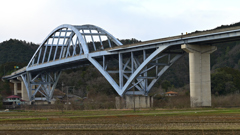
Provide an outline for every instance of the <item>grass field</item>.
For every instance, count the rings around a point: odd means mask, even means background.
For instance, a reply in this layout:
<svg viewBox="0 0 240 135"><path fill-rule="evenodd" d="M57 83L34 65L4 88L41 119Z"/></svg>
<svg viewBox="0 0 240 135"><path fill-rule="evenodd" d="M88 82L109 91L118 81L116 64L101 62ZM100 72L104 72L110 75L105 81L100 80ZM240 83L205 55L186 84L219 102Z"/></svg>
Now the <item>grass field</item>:
<svg viewBox="0 0 240 135"><path fill-rule="evenodd" d="M170 109L172 110L154 109L138 110L135 112L132 110L105 110L63 111L49 110L43 111L22 111L0 112L0 134L28 134L34 135L47 134L45 135L56 134L66 135L75 134L85 134L89 135L94 134L94 135L101 134L185 134L231 134L235 135L240 134L240 108L223 109L201 108L196 109Z"/></svg>

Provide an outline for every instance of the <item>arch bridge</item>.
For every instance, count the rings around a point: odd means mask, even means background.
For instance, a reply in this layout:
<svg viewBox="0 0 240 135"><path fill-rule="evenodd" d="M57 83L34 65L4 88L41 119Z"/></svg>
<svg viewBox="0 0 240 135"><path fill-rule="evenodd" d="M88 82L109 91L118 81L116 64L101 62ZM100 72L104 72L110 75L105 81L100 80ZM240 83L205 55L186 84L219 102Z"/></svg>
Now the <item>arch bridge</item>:
<svg viewBox="0 0 240 135"><path fill-rule="evenodd" d="M210 88L211 84L210 79L210 53L216 50L216 47L212 45L219 42L224 42L237 40L240 35L240 27L237 27L221 29L176 36L137 43L128 45L124 45L117 39L107 31L99 27L92 25L69 25L65 24L54 29L43 41L32 57L27 66L7 76L4 76L3 79L15 80L17 79L23 82L27 92L26 99L33 101L37 92L41 93L50 102L53 96L53 92L55 88L62 71L68 69L75 68L91 64L96 67L99 71L113 87L120 96L133 94L138 95L143 95L147 96L153 86L163 74L167 70L178 60L185 54L185 52L189 53L190 75L190 88L191 104L193 107L198 106L211 106L211 101ZM136 91L132 92L134 88Z"/></svg>

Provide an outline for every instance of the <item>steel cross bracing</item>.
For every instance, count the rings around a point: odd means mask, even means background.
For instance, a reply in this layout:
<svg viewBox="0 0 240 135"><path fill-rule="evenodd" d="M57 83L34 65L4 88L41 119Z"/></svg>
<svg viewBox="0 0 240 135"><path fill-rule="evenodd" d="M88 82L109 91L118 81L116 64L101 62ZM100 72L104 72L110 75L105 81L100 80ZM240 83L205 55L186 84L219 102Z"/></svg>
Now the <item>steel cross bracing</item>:
<svg viewBox="0 0 240 135"><path fill-rule="evenodd" d="M61 71L51 72L45 72L43 71L35 75L31 74L31 72L26 72L26 73L21 75L23 81L26 87L27 93L30 101L35 100L35 96L37 92L41 93L46 99L46 100L50 102L52 98L53 94L54 91L57 84L59 78L61 74Z"/></svg>
<svg viewBox="0 0 240 135"><path fill-rule="evenodd" d="M91 58L90 60L93 65L97 68L110 83L120 96L125 94L129 95L133 94L138 95L148 95L152 87L168 68L182 56L185 54L181 49L174 51L164 51L167 47L162 46L154 49L144 49L140 51L134 51L122 53L116 53L118 54L108 56L108 55L101 56L101 58ZM112 78L111 74L114 74L118 76L118 79ZM115 62L117 64L114 66L109 66ZM133 88L136 88L136 91L133 91Z"/></svg>

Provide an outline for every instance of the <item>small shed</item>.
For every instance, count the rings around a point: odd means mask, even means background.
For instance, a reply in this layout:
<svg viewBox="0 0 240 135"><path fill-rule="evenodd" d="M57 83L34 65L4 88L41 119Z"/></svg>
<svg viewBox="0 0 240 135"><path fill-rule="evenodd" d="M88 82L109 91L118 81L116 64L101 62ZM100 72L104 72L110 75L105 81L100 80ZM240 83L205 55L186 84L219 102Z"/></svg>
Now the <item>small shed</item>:
<svg viewBox="0 0 240 135"><path fill-rule="evenodd" d="M16 95L12 95L5 98L7 99L4 101L3 102L3 106L4 104L5 108L14 108L18 107L26 102L20 98L22 97L20 97Z"/></svg>

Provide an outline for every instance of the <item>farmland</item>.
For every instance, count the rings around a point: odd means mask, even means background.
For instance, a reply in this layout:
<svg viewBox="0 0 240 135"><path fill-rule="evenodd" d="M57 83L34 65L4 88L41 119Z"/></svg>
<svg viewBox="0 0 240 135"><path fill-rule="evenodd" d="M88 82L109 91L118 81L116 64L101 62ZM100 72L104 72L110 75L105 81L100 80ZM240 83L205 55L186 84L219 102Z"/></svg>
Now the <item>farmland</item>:
<svg viewBox="0 0 240 135"><path fill-rule="evenodd" d="M198 109L172 109L168 110L160 109L138 110L134 112L133 110L100 110L78 111L80 110L70 111L47 110L35 111L20 111L0 112L0 134L32 134L36 135L41 134L108 134L240 134L240 109L236 108L232 109L218 109L206 108Z"/></svg>

